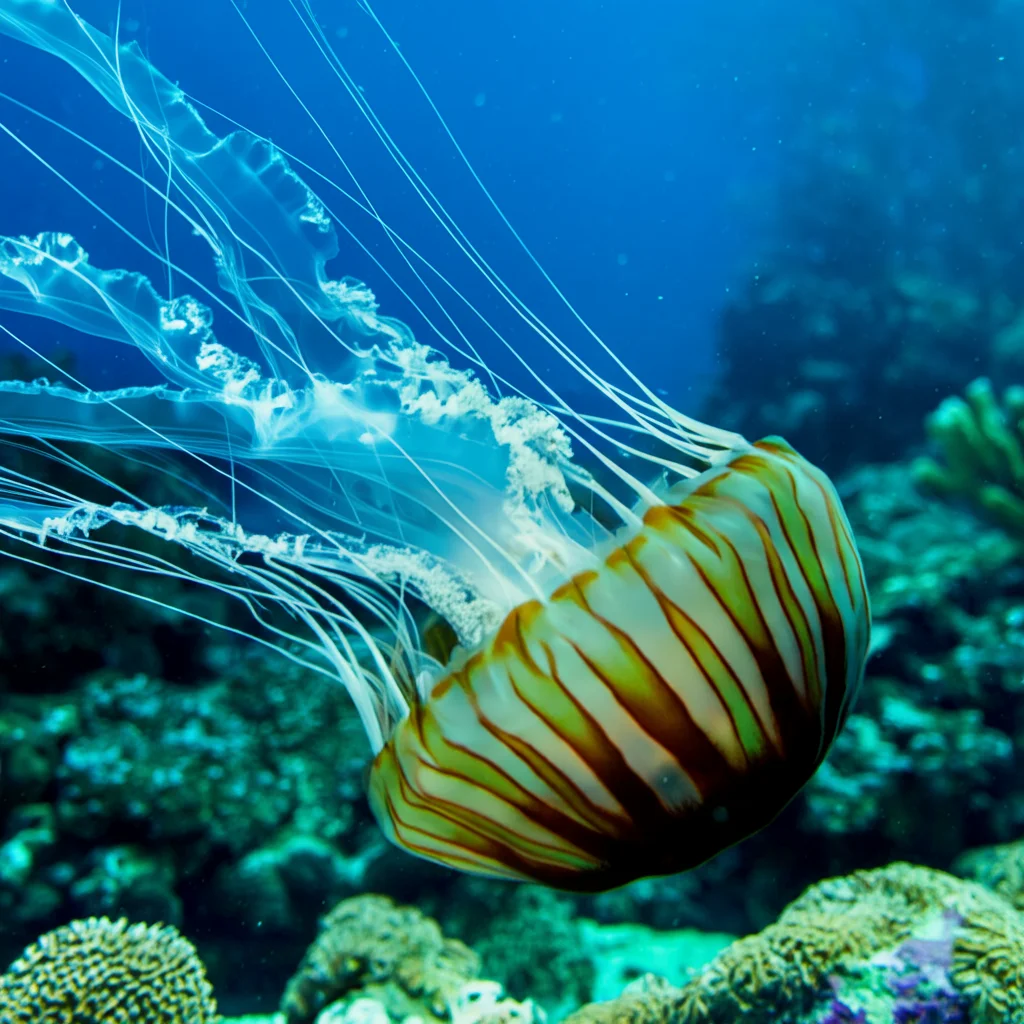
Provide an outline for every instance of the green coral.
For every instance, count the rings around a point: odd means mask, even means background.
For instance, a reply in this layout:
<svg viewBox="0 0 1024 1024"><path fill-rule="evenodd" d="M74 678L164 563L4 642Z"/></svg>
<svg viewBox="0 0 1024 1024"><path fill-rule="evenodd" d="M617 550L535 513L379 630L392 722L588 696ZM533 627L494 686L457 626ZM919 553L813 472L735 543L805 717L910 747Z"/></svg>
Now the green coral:
<svg viewBox="0 0 1024 1024"><path fill-rule="evenodd" d="M498 980L516 997L531 996L557 1017L564 1015L565 1009L577 1006L591 998L595 976L595 965L584 949L583 935L572 901L537 886L522 886L511 890L491 924L473 944L481 956L486 976Z"/></svg>
<svg viewBox="0 0 1024 1024"><path fill-rule="evenodd" d="M916 460L912 468L915 479L923 487L941 494L965 498L975 503L996 521L1015 534L1024 536L1024 386L1009 387L999 401L988 378L979 378L968 385L963 398L955 396L946 399L927 420L928 432L941 451L943 463L927 457Z"/></svg>
<svg viewBox="0 0 1024 1024"><path fill-rule="evenodd" d="M961 855L954 863L956 873L974 880L991 889L1019 911L1024 912L1024 839L1019 841L971 850Z"/></svg>

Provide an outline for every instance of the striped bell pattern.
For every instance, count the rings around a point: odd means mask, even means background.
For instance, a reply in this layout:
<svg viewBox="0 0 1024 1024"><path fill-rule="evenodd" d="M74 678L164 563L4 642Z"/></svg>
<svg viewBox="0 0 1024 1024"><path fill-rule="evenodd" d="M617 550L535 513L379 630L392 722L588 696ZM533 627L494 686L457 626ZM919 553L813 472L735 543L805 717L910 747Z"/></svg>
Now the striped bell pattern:
<svg viewBox="0 0 1024 1024"><path fill-rule="evenodd" d="M527 880L575 891L603 891L639 878L692 868L768 824L814 773L841 728L863 676L871 618L861 562L838 496L827 478L778 438L768 438L735 453L644 512L642 528L604 557L599 569L577 573L548 597L515 606L487 641L452 665L400 723L374 761L370 777L370 802L385 833L399 845L422 857L477 874Z"/></svg>

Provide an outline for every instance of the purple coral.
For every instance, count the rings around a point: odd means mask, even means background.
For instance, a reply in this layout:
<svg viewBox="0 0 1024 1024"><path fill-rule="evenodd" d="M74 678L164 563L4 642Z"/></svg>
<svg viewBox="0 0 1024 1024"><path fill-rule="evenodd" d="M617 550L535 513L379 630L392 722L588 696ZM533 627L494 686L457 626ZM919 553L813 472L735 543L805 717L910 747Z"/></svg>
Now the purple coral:
<svg viewBox="0 0 1024 1024"><path fill-rule="evenodd" d="M866 1010L854 1011L836 997L832 1002L826 1015L819 1024L866 1024Z"/></svg>
<svg viewBox="0 0 1024 1024"><path fill-rule="evenodd" d="M894 966L898 972L890 976L887 983L896 997L893 1008L893 1024L967 1024L969 1019L968 1002L949 984L948 973L952 963L953 932L962 919L955 910L947 910L944 915L943 937L935 939L910 939L897 950Z"/></svg>
<svg viewBox="0 0 1024 1024"><path fill-rule="evenodd" d="M963 999L955 994L946 992L938 992L925 999L898 1000L893 1011L893 1024L965 1024L969 1021L967 1006Z"/></svg>
<svg viewBox="0 0 1024 1024"><path fill-rule="evenodd" d="M875 964L886 970L886 984L892 995L892 1024L968 1024L970 1019L968 1001L954 989L949 980L952 957L953 933L962 919L954 910L943 913L942 934L935 938L912 938L901 944L896 950L874 960ZM867 1010L853 1010L840 998L842 986L838 978L831 978L832 999L819 1024L867 1024Z"/></svg>

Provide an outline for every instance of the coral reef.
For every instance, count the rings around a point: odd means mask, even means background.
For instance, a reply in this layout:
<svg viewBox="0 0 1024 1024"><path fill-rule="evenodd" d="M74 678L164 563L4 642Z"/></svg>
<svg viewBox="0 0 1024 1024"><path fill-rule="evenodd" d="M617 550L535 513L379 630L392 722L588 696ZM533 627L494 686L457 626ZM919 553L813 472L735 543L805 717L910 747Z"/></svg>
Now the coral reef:
<svg viewBox="0 0 1024 1024"><path fill-rule="evenodd" d="M870 681L828 761L808 787L803 799L803 828L847 841L855 835L872 842L878 860L894 857L945 864L971 843L1006 840L1024 831L1024 807L1020 790L1021 681L1024 676L1024 583L1017 546L999 529L985 527L967 510L934 503L915 489L903 465L862 469L843 482L871 585L875 622Z"/></svg>
<svg viewBox="0 0 1024 1024"><path fill-rule="evenodd" d="M416 1008L420 1014L436 1020L449 1020L451 1004L466 984L479 978L480 960L464 943L445 937L437 923L414 907L401 907L385 896L363 895L342 901L323 919L319 933L286 988L280 1007L289 1024L309 1024L325 1006L356 990L387 1005L399 1003L406 1012L396 1014L400 1019Z"/></svg>
<svg viewBox="0 0 1024 1024"><path fill-rule="evenodd" d="M464 878L450 888L443 904L435 908L446 929L463 936L481 957L484 976L499 981L510 994L520 999L528 996L542 1005L551 1017L557 1018L594 996L595 966L585 947L582 924L577 917L576 900L534 885L499 887L482 879Z"/></svg>
<svg viewBox="0 0 1024 1024"><path fill-rule="evenodd" d="M6 924L0 956L43 928L75 916L120 915L203 928L208 966L220 989L239 976L235 959L239 935L249 935L268 963L267 986L279 986L301 951L325 900L335 900L361 889L364 873L384 845L363 803L361 775L367 755L364 738L343 689L275 657L210 648L207 657L229 652L213 680L176 685L149 676L91 672L62 694L7 694L0 703L0 768L6 781L0 799L0 908Z"/></svg>
<svg viewBox="0 0 1024 1024"><path fill-rule="evenodd" d="M105 673L55 705L22 703L23 712L0 721L0 750L30 802L13 807L7 817L8 840L0 850L0 900L25 920L35 915L18 895L25 884L50 885L49 898L39 898L36 915L69 903L77 912L107 912L113 909L158 910L171 921L179 921L181 881L219 863L213 895L239 924L234 903L243 894L265 930L286 931L310 914L293 903L297 895L351 892L354 870L337 845L352 827L360 760L359 736L347 729L344 696L310 680L302 687L280 675L256 696L247 682L229 680L196 689L180 688L144 677L120 678ZM70 864L69 853L86 850Z"/></svg>
<svg viewBox="0 0 1024 1024"><path fill-rule="evenodd" d="M981 887L929 869L895 863L884 869L861 872L815 885L785 910L775 925L728 948L685 988L678 1005L681 1024L702 1024L743 1012L743 1020L789 1021L820 1009L820 1022L911 1020L966 1021L1011 1024L1024 1020L1024 986L1020 967L1024 920L1013 908Z"/></svg>
<svg viewBox="0 0 1024 1024"><path fill-rule="evenodd" d="M219 1020L211 987L195 948L171 926L132 924L123 919L91 918L77 921L43 936L25 952L0 979L0 1019L7 1024L214 1024Z"/></svg>
<svg viewBox="0 0 1024 1024"><path fill-rule="evenodd" d="M637 1021L670 1021L674 1024L713 1024L720 1021L839 1024L846 1022L968 1021L1017 1024L1024 1019L1024 982L1021 965L1024 919L1010 906L984 888L929 869L895 863L885 868L819 882L788 907L775 924L726 948L678 992L654 985L648 997L585 1009L571 1018L574 1022L614 1020L618 1011Z"/></svg>
<svg viewBox="0 0 1024 1024"><path fill-rule="evenodd" d="M913 465L914 477L920 485L941 495L952 496L976 503L986 514L1019 537L1024 537L1024 386L1007 388L1000 402L989 380L980 377L968 385L962 397L948 397L927 420L928 432L941 453L942 463L928 457L918 458Z"/></svg>
<svg viewBox="0 0 1024 1024"><path fill-rule="evenodd" d="M625 988L620 996L614 999L586 1005L566 1018L565 1024L675 1024L678 1020L678 1008L683 992L663 978L650 974L637 979Z"/></svg>
<svg viewBox="0 0 1024 1024"><path fill-rule="evenodd" d="M1024 839L1013 842L966 851L955 860L954 867L956 873L979 882L995 892L1018 910L1024 911Z"/></svg>

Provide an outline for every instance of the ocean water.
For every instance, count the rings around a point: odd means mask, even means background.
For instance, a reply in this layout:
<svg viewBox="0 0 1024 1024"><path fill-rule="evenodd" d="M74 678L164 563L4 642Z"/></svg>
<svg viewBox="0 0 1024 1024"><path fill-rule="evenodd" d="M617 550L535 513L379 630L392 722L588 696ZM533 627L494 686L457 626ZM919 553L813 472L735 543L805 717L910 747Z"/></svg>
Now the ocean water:
<svg viewBox="0 0 1024 1024"><path fill-rule="evenodd" d="M106 999L145 956L158 965L123 1019L199 1021L249 1014L285 1021L669 1020L692 1024L764 1019L802 1024L1024 1021L1024 791L1020 785L1024 731L1024 308L1022 166L1024 7L1009 0L678 4L314 0L0 0L0 968L0 1021L58 1021L50 998ZM118 1018L80 1007L75 1024Z"/></svg>

